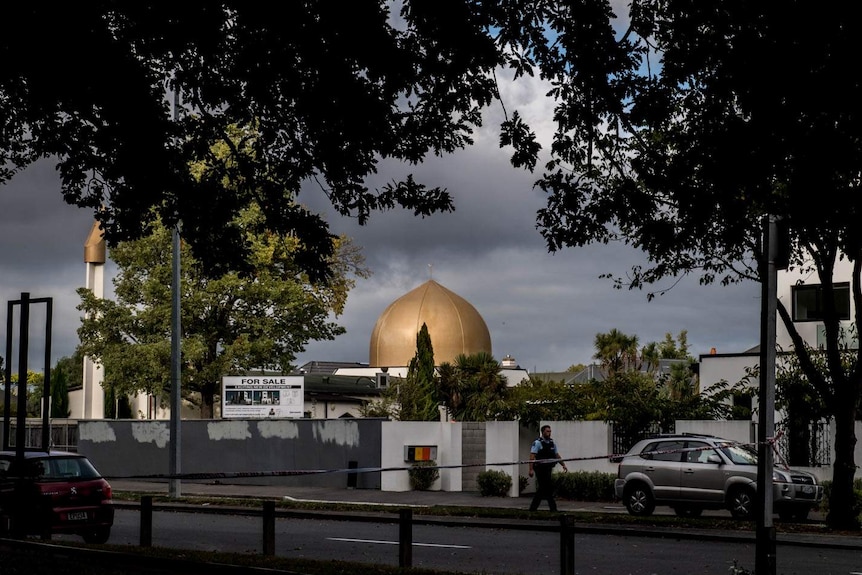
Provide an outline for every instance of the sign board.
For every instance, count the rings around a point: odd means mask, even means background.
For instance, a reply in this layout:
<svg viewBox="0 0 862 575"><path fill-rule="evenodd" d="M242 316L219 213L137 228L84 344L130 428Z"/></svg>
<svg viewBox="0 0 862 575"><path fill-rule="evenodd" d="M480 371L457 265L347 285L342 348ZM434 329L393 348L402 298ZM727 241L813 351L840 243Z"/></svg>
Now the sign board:
<svg viewBox="0 0 862 575"><path fill-rule="evenodd" d="M437 459L438 446L424 446L404 445L404 461L414 463L412 462L433 461Z"/></svg>
<svg viewBox="0 0 862 575"><path fill-rule="evenodd" d="M304 400L304 376L224 376L222 382L222 418L303 418Z"/></svg>

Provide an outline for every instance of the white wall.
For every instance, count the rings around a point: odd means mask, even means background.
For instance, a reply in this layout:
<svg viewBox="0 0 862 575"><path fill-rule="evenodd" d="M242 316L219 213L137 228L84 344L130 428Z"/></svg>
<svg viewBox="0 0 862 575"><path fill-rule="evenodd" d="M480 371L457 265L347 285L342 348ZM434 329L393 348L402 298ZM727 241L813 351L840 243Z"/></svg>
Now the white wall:
<svg viewBox="0 0 862 575"><path fill-rule="evenodd" d="M519 446L520 424L515 421L507 422L486 422L486 463L511 463L507 465L486 465L485 469L503 471L512 478L512 485L509 493L509 497L519 497L519 491L518 481L521 467L520 462Z"/></svg>
<svg viewBox="0 0 862 575"><path fill-rule="evenodd" d="M609 425L602 421L543 421L540 425L550 425L552 429L552 436L562 459L581 458L567 462L568 471L596 471L610 473L617 473L617 464L610 462L608 458L611 454L611 433Z"/></svg>
<svg viewBox="0 0 862 575"><path fill-rule="evenodd" d="M718 437L743 443L751 443L756 441L756 435L754 423L751 421L715 421L693 420L676 420L675 425L675 431L678 433L693 433L711 435Z"/></svg>
<svg viewBox="0 0 862 575"><path fill-rule="evenodd" d="M382 423L381 442L381 464L382 468L403 467L404 471L389 471L381 473L381 491L411 491L407 469L411 465L404 461L404 447L410 445L437 445L437 464L442 465L460 465L462 460L461 443L461 424L454 422L410 422L388 421ZM461 468L440 470L440 478L431 486L431 490L461 491Z"/></svg>
<svg viewBox="0 0 862 575"><path fill-rule="evenodd" d="M777 290L778 298L792 315L792 286L799 284L820 284L820 279L814 271L785 270L777 273ZM817 329L823 323L814 321L796 322L795 326L803 338L813 347L817 348ZM836 262L833 272L833 279L834 283L849 282L852 276L852 263L845 258ZM793 347L784 323L778 318L776 324L776 337L778 346L782 349L790 351ZM855 311L854 301L850 297L850 318L854 317ZM848 329L851 322L846 322Z"/></svg>

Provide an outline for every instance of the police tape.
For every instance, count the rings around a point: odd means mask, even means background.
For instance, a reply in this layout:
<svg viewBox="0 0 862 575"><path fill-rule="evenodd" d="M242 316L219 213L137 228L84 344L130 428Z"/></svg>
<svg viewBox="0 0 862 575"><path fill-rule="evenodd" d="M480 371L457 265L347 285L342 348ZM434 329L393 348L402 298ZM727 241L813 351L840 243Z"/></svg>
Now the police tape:
<svg viewBox="0 0 862 575"><path fill-rule="evenodd" d="M128 475L124 476L110 475L106 479L123 480L139 479L144 480L184 479L192 481L199 480L242 479L268 477L287 477L335 474L356 474L407 471L418 467L414 464L404 466L376 467L354 467L329 469L286 470L234 472L204 472L165 474ZM421 469L435 469L440 470L479 467L503 467L528 464L544 464L599 460L619 461L627 454L605 454L593 456L496 462L466 463L443 465L421 465ZM762 444L757 442L743 443L729 441L712 446L647 451L636 454L641 456L704 451L727 446L737 446L755 448ZM767 439L763 444L771 446L783 468L789 469L777 449L776 443L782 434L780 433L774 437Z"/></svg>

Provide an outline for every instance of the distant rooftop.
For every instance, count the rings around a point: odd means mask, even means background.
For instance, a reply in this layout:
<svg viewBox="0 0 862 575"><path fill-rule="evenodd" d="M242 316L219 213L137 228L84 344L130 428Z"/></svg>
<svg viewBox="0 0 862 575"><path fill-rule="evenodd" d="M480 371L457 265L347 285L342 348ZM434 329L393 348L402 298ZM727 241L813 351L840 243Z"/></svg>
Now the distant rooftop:
<svg viewBox="0 0 862 575"><path fill-rule="evenodd" d="M311 361L301 366L291 374L293 375L306 374L334 374L337 369L344 368L368 368L368 363L351 362L317 361Z"/></svg>

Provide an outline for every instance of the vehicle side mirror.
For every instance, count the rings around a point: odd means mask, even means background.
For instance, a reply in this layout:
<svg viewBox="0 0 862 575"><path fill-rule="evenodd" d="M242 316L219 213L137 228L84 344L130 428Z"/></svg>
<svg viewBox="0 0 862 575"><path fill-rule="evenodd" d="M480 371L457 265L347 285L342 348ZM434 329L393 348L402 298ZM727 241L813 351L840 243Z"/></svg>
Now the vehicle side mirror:
<svg viewBox="0 0 862 575"><path fill-rule="evenodd" d="M722 462L720 456L716 454L713 454L708 456L707 461L708 463L721 464Z"/></svg>

